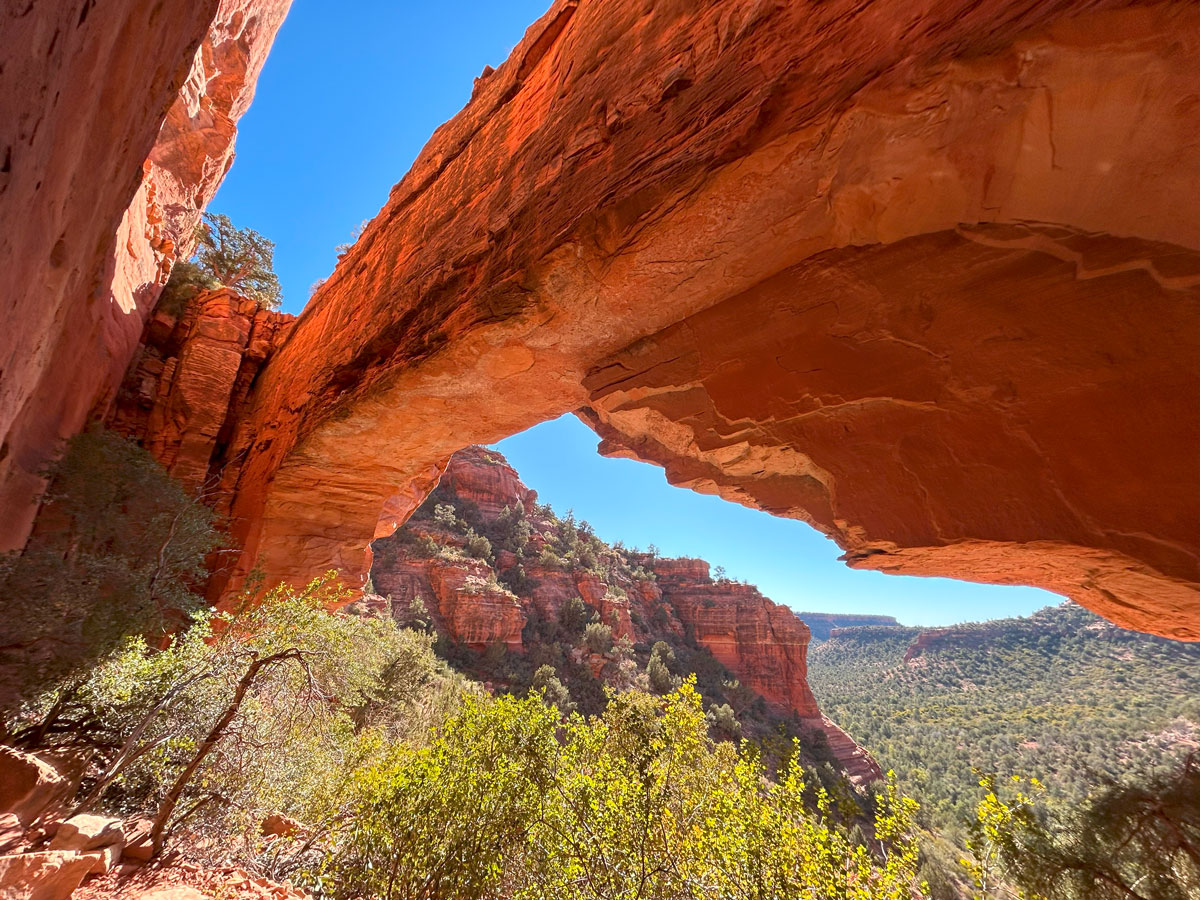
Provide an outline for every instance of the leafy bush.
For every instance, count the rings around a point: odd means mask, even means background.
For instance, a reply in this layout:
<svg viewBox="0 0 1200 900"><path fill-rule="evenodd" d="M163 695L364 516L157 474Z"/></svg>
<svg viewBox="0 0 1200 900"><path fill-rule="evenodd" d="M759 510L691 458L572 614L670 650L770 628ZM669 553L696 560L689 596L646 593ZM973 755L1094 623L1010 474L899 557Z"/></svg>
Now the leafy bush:
<svg viewBox="0 0 1200 900"><path fill-rule="evenodd" d="M570 693L566 686L558 679L556 671L552 665L541 665L535 673L531 685L531 692L540 692L544 702L558 709L561 715L566 716L575 710L576 704L571 701Z"/></svg>
<svg viewBox="0 0 1200 900"><path fill-rule="evenodd" d="M613 647L613 636L611 627L599 622L591 622L584 628L584 643L590 652L600 654L608 653Z"/></svg>
<svg viewBox="0 0 1200 900"><path fill-rule="evenodd" d="M21 669L23 690L35 693L57 679L87 668L113 649L125 635L138 631L156 640L199 603L193 588L207 576L205 558L219 543L215 517L209 509L191 498L145 450L113 433L96 429L71 438L61 459L51 467L41 515L43 523L22 554L7 557L0 566L0 595L4 600L3 642L9 663Z"/></svg>
<svg viewBox="0 0 1200 900"><path fill-rule="evenodd" d="M177 318L183 315L189 303L200 293L217 288L220 284L213 275L192 260L178 260L173 266L167 282L158 301L158 308Z"/></svg>
<svg viewBox="0 0 1200 900"><path fill-rule="evenodd" d="M871 842L887 851L879 855L852 840L837 823L830 798L818 790L814 809L804 803L806 788L799 769L791 765L777 782L767 782L756 759L710 737L698 694L687 684L663 700L634 692L615 697L600 718L570 717L565 724L537 698L469 699L428 748L398 747L390 759L356 779L356 799L343 846L328 868L334 896L370 895L386 900L445 897L556 900L571 898L825 898L909 898L916 888L917 849L912 835L915 806L889 786L882 797Z"/></svg>
<svg viewBox="0 0 1200 900"><path fill-rule="evenodd" d="M668 645L660 641L654 645L646 669L651 689L660 694L666 694L677 688L680 682L671 672L667 665L668 661L674 661L675 657L674 653Z"/></svg>
<svg viewBox="0 0 1200 900"><path fill-rule="evenodd" d="M727 704L715 704L709 707L707 714L707 719L710 726L718 731L723 737L738 737L741 733L741 726L732 708Z"/></svg>
<svg viewBox="0 0 1200 900"><path fill-rule="evenodd" d="M221 846L234 840L248 857L256 847L259 822L271 812L289 815L320 831L342 816L349 776L395 741L422 739L455 704L460 682L445 675L424 634L396 628L389 620L328 613L345 594L331 573L298 592L279 588L210 624L202 613L161 650L133 637L76 685L67 683L50 692L26 712L14 733L18 742L40 749L90 748L94 753L77 801L77 809L154 817L161 840L181 824Z"/></svg>
<svg viewBox="0 0 1200 900"><path fill-rule="evenodd" d="M980 897L1002 896L1013 883L1029 896L1082 900L1183 900L1200 895L1200 770L1191 756L1174 768L1131 783L1110 782L1077 807L1066 812L1045 809L1045 787L1036 779L1025 780L1014 775L1006 784L992 775L979 782L983 790L966 844L971 857L962 861Z"/></svg>
<svg viewBox="0 0 1200 900"><path fill-rule="evenodd" d="M434 508L433 518L436 523L452 530L456 530L458 526L458 521L455 507L451 504L437 504Z"/></svg>
<svg viewBox="0 0 1200 900"><path fill-rule="evenodd" d="M490 562L492 559L492 546L489 540L485 536L469 532L467 538L465 549L468 555L477 559Z"/></svg>

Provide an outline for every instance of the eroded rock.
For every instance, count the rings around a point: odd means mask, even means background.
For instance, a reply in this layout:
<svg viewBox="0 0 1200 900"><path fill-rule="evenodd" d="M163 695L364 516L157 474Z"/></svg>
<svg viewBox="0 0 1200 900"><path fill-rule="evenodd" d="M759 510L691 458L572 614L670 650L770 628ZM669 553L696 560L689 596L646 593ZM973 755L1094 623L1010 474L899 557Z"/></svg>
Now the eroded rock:
<svg viewBox="0 0 1200 900"><path fill-rule="evenodd" d="M1129 626L1181 638L1200 638L1200 474L1195 463L1200 400L1197 127L1198 14L1193 4L899 4L639 4L559 0L429 145L325 285L259 382L230 448L226 482L245 555L226 591L254 564L276 579L300 583L331 567L360 578L386 502L391 522L403 521L436 468L467 442L490 442L566 411L583 408L611 451L661 463L676 483L810 522L839 542L852 566L1049 587Z"/></svg>

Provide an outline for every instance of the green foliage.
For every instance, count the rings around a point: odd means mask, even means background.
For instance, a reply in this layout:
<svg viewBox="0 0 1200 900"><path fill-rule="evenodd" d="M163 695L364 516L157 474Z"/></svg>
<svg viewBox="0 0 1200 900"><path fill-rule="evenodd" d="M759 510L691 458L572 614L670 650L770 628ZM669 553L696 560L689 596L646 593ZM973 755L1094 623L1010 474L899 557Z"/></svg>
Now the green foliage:
<svg viewBox="0 0 1200 900"><path fill-rule="evenodd" d="M468 555L484 561L492 561L492 546L490 541L485 536L469 532L467 538L465 549Z"/></svg>
<svg viewBox="0 0 1200 900"><path fill-rule="evenodd" d="M438 524L451 529L456 529L458 520L455 508L452 504L447 503L443 504L437 504L434 508L433 520Z"/></svg>
<svg viewBox="0 0 1200 900"><path fill-rule="evenodd" d="M158 308L177 318L182 316L188 305L198 294L217 288L220 284L213 275L192 260L178 260L173 266L169 277L158 302Z"/></svg>
<svg viewBox="0 0 1200 900"><path fill-rule="evenodd" d="M540 692L545 703L558 709L561 715L566 716L575 711L576 705L571 699L569 690L558 678L555 668L550 665L541 665L534 674L530 688L531 692Z"/></svg>
<svg viewBox="0 0 1200 900"><path fill-rule="evenodd" d="M218 283L254 299L264 308L276 309L281 303L281 289L273 268L274 243L252 229L235 227L227 216L205 213L203 222L197 231L197 247L194 259L199 268Z"/></svg>
<svg viewBox="0 0 1200 900"><path fill-rule="evenodd" d="M331 573L297 593L281 588L211 622L202 613L161 650L132 637L77 684L64 683L27 709L14 733L19 742L39 749L91 749L93 756L78 799L78 807L134 816L174 810L171 825L185 819L188 830L219 842L236 841L243 855L255 852L259 822L270 813L283 813L321 830L344 815L348 779L395 741L422 739L456 704L460 682L445 675L424 634L397 628L388 620L331 613L345 593ZM255 664L275 658L279 662L258 672L243 696L237 690ZM180 792L173 800L169 790L178 784ZM212 749L199 753L215 737Z"/></svg>
<svg viewBox="0 0 1200 900"><path fill-rule="evenodd" d="M468 900L494 895L501 884L506 862L519 850L538 807L547 761L554 757L557 714L534 698L525 701L509 697L494 700L467 698L429 746L416 749L399 747L382 763L363 772L355 778L350 830L328 868L338 896L368 895L387 900L452 897Z"/></svg>
<svg viewBox="0 0 1200 900"><path fill-rule="evenodd" d="M1099 782L1147 777L1187 751L1200 734L1200 647L1123 630L1070 603L1026 617L961 627L907 663L903 657L919 630L899 627L859 627L809 648L809 681L824 712L855 736L884 766L894 768L934 826L945 830L973 818L978 773L1020 773L1041 779L1050 809L1082 805Z"/></svg>
<svg viewBox="0 0 1200 900"><path fill-rule="evenodd" d="M614 698L601 718L570 717L565 724L538 699L468 700L427 748L398 747L391 759L356 779L356 801L345 843L328 868L335 896L372 895L384 900L502 897L515 900L729 898L845 898L907 900L916 888L916 848L912 835L915 806L889 786L881 802L870 847L855 843L836 822L829 797L819 791L814 810L805 805L805 784L794 765L776 782L766 781L754 756L710 739L699 695L687 684L663 700L632 692Z"/></svg>
<svg viewBox="0 0 1200 900"><path fill-rule="evenodd" d="M0 566L0 596L5 599L4 646L25 677L24 689L30 693L95 663L133 631L160 638L177 618L196 607L198 600L192 590L207 574L205 556L219 545L214 515L188 495L144 449L110 432L95 430L76 435L67 445L62 458L50 468L42 515L43 525L22 554L5 558Z"/></svg>
<svg viewBox="0 0 1200 900"><path fill-rule="evenodd" d="M989 775L980 782L984 790L967 844L971 855L962 861L976 887L976 898L1004 897L1008 884L1015 885L1024 897L1070 900L1184 900L1200 895L1200 771L1191 755L1178 766L1138 781L1108 783L1073 810L1049 811L1040 803L1041 784L1031 779L1032 795L1025 793L1017 776L1005 785Z"/></svg>
<svg viewBox="0 0 1200 900"><path fill-rule="evenodd" d="M591 622L584 628L584 643L588 650L593 653L602 654L610 652L613 647L613 635L611 627L600 622Z"/></svg>
<svg viewBox="0 0 1200 900"><path fill-rule="evenodd" d="M667 663L675 660L675 654L668 645L660 641L655 644L648 661L646 670L650 686L653 691L660 694L667 694L676 688L680 684L679 679L672 674Z"/></svg>
<svg viewBox="0 0 1200 900"><path fill-rule="evenodd" d="M569 638L582 633L588 621L589 615L589 609L580 597L572 596L564 601L559 612L559 626L563 634Z"/></svg>
<svg viewBox="0 0 1200 900"><path fill-rule="evenodd" d="M733 709L727 704L712 704L706 714L710 727L718 731L721 736L735 738L741 735L741 726Z"/></svg>

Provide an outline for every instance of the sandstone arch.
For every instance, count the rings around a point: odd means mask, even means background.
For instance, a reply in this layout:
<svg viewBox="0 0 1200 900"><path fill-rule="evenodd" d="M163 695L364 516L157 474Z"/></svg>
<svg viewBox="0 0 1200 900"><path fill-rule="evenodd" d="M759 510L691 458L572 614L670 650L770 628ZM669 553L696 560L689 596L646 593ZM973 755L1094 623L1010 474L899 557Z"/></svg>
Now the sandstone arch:
<svg viewBox="0 0 1200 900"><path fill-rule="evenodd" d="M605 449L663 463L674 481L817 524L846 548L853 566L1050 586L1133 628L1199 639L1198 391L1197 16L1193 5L898 3L653 2L558 0L497 71L479 79L472 102L438 132L265 368L229 452L226 481L243 558L231 583L254 564L271 577L299 581L331 566L358 575L369 539L403 518L436 480L441 462L462 445L490 442L563 412L578 409L605 437Z"/></svg>

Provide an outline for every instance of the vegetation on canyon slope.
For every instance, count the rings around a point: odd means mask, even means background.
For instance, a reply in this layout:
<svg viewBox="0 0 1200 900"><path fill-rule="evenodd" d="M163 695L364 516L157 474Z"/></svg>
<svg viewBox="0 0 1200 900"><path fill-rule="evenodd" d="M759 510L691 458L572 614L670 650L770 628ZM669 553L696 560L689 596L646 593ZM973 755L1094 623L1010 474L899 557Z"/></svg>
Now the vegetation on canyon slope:
<svg viewBox="0 0 1200 900"><path fill-rule="evenodd" d="M522 696L539 689L564 711L601 715L615 690L638 689L661 695L674 690L686 676L694 678L716 738L751 738L772 762L785 759L797 739L804 759L829 788L839 779L824 735L804 727L802 721L774 710L698 643L690 628L675 621L669 604L661 601L646 620L635 605L629 613L639 633L650 635L645 641L614 640L613 624L601 620L601 612L575 595L567 598L556 616L546 616L530 598L538 582L532 572L584 573L595 577L606 592L625 598L632 583L654 581L655 549L645 553L601 540L586 521L577 520L571 512L559 517L550 506L538 505L531 515L518 503L489 518L444 480L399 531L372 545L376 569L390 566L400 555L453 560L472 557L494 565L498 554L511 554L511 563L488 576L496 587L521 598L527 621L521 637L525 652L515 653L498 644L476 651L455 642L445 630L438 630L434 649L457 669L503 692ZM432 619L423 601L412 611L392 611L400 620L432 629ZM544 540L533 541L534 523Z"/></svg>
<svg viewBox="0 0 1200 900"><path fill-rule="evenodd" d="M331 575L298 592L277 589L211 621L202 616L160 649L132 637L78 683L65 683L26 707L12 736L28 747L92 752L77 808L153 817L156 835L176 837L195 856L236 860L274 878L290 877L331 898L559 898L810 897L907 898L916 885L915 805L888 785L871 828L848 816L825 790L808 788L797 762L768 780L754 749L712 740L699 696L689 680L662 697L632 690L612 699L602 717L564 716L538 694L523 698L489 696L446 669L431 651L429 636L384 619L336 612L345 592ZM271 814L294 819L297 833L264 839L258 826Z"/></svg>
<svg viewBox="0 0 1200 900"><path fill-rule="evenodd" d="M1068 812L1042 799L1059 791L986 777L983 791L957 784L972 809L962 834L966 866L949 859L955 878L937 862L946 842L917 828L945 814L930 778L912 782L933 801L927 816L890 781L871 797L830 789L808 769L797 742L773 759L760 742L724 740L741 724L700 694L698 677L673 668L675 649L663 641L650 648L645 672L621 691L608 684L602 708L589 716L575 709L558 670L542 664L521 696L489 693L439 659L418 617L406 628L387 616L354 614L332 573L301 590L252 591L220 615L203 608L193 593L199 557L216 540L212 516L175 492L143 451L99 432L75 439L48 495L63 543L9 562L6 590L23 584L27 607L56 597L81 639L62 665L47 667L25 706L6 722L7 741L25 749L63 751L89 760L74 800L77 809L152 819L155 841L204 860L236 862L268 877L295 879L325 898L492 898L910 898L924 893L929 875L936 896L954 896L966 884L977 897L1006 897L1019 884L1029 896L1182 900L1200 883L1200 774L1193 765L1101 790ZM1029 655L1027 629L985 640L1027 682L1046 656L1044 677L1077 692L1099 671L1070 674L1106 627L1068 608L1036 616L1034 633L1053 624L1051 640ZM897 629L839 635L814 655L865 673L859 691L879 706L880 688L910 669L932 674L942 648L927 647L918 666L881 665ZM1106 636L1125 682L1143 695L1154 667L1193 686L1172 662L1177 645L1115 631ZM612 565L577 523L560 519L563 544L550 546L560 565L594 556L598 571ZM566 620L551 625L593 652L612 652L612 636L572 604ZM981 692L993 667L957 659L958 698ZM1128 695L1091 699L1149 722L1150 708ZM289 817L285 834L263 835L264 819ZM931 760L962 748L945 740L923 749ZM838 702L860 714L849 677ZM100 575L86 560L113 551ZM883 746L902 763L910 762L900 743ZM980 723L971 720L956 735L967 743ZM108 472L103 482L71 475L92 470Z"/></svg>
<svg viewBox="0 0 1200 900"><path fill-rule="evenodd" d="M1129 850L1131 830L1113 814L1131 805L1131 792L1150 791L1167 808L1173 796L1190 795L1200 807L1196 773L1183 778L1179 762L1200 744L1200 647L1121 629L1069 602L1022 618L979 623L931 633L912 628L851 628L810 649L809 680L825 712L851 731L921 803L923 823L940 834L925 847L940 872L953 873L972 826L978 828L981 778L1018 806L1009 776L1037 779L1037 788L1024 790L1036 802L1025 822L1025 840L1008 846L1010 876L1056 897L1105 896L1103 884L1086 881L1097 860L1112 862ZM1200 887L1200 855L1191 861L1191 874L1178 874L1179 891L1121 894L1128 897L1182 897ZM1174 858L1160 849L1122 867L1127 888L1147 875L1150 862ZM1192 854L1200 854L1200 823L1194 819L1177 826L1187 832ZM1051 892L1045 878L1064 857L1073 860ZM1078 874L1086 887L1068 885L1070 872ZM1107 844L1099 838L1107 830L1121 835Z"/></svg>

